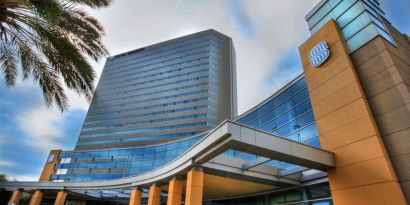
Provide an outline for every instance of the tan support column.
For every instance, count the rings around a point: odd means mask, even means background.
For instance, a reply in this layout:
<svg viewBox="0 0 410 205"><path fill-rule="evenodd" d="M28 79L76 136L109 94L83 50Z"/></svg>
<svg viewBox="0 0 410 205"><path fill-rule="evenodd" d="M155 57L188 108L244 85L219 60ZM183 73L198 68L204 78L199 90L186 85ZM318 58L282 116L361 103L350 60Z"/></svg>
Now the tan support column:
<svg viewBox="0 0 410 205"><path fill-rule="evenodd" d="M187 177L186 193L185 200L185 205L202 205L203 190L203 186L204 174L202 170L198 169L192 169L192 170L188 172Z"/></svg>
<svg viewBox="0 0 410 205"><path fill-rule="evenodd" d="M10 200L9 199L9 204L18 204L22 196L23 192L24 191L20 189L15 191L14 191Z"/></svg>
<svg viewBox="0 0 410 205"><path fill-rule="evenodd" d="M65 200L67 195L67 192L63 191L59 191L61 192L58 192L54 205L63 205L65 204Z"/></svg>
<svg viewBox="0 0 410 205"><path fill-rule="evenodd" d="M180 180L176 178L173 178L169 183L167 205L179 205L181 204L183 188L183 182Z"/></svg>
<svg viewBox="0 0 410 205"><path fill-rule="evenodd" d="M397 179L371 111L354 67L337 24L334 20L330 20L299 48L305 75L322 148L331 151L335 154L336 164L335 168L328 170L328 177L334 205L353 205L360 204L383 205L391 204L398 205L405 205L406 201ZM316 68L312 67L308 56L313 47L323 41L327 42L331 53L328 61Z"/></svg>
<svg viewBox="0 0 410 205"><path fill-rule="evenodd" d="M160 204L161 196L161 187L160 187L155 184L153 184L150 188L149 194L148 203L147 205L158 205Z"/></svg>
<svg viewBox="0 0 410 205"><path fill-rule="evenodd" d="M29 205L40 205L42 198L44 194L41 190L36 190L38 191L35 191L33 195L32 195L30 200Z"/></svg>
<svg viewBox="0 0 410 205"><path fill-rule="evenodd" d="M39 180L40 181L51 181L51 177L55 172L55 165L60 162L60 161L59 157L62 151L63 150L51 150L48 157L41 174Z"/></svg>
<svg viewBox="0 0 410 205"><path fill-rule="evenodd" d="M142 191L138 189L133 189L131 193L129 205L140 205L141 203L142 195Z"/></svg>

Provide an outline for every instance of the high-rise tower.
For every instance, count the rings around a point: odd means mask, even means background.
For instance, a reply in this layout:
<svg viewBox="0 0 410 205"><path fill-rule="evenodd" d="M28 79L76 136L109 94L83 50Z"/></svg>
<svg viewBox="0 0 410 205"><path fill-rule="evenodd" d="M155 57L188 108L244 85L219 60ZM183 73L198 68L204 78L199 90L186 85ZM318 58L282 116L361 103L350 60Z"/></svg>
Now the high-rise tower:
<svg viewBox="0 0 410 205"><path fill-rule="evenodd" d="M201 32L163 42L114 56L108 58L88 112L74 151L63 151L59 157L62 162L56 165L57 171L51 179L58 181L77 181L119 178L149 171L175 159L204 136L203 132L211 130L226 119L231 119L237 115L235 66L235 52L231 38L213 30L207 30Z"/></svg>
<svg viewBox="0 0 410 205"><path fill-rule="evenodd" d="M191 137L196 134L214 127L225 119L230 119L236 115L235 67L234 48L230 38L213 30L209 30L167 41L114 56L108 58L96 90L96 94L91 104L75 150L89 150L102 148L125 147L157 144Z"/></svg>

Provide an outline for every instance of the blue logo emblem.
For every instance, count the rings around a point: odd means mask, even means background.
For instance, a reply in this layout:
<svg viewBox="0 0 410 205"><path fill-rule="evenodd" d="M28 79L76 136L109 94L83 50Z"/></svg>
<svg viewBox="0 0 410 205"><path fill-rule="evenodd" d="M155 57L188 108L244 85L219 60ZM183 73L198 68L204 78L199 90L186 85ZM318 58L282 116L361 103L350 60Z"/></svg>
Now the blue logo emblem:
<svg viewBox="0 0 410 205"><path fill-rule="evenodd" d="M55 155L54 154L50 154L49 158L48 159L49 164L50 163L54 161Z"/></svg>
<svg viewBox="0 0 410 205"><path fill-rule="evenodd" d="M330 55L330 51L328 46L326 42L322 41L323 42L319 42L314 48L313 47L309 54L310 64L311 62L312 67L318 67L321 65L326 62Z"/></svg>

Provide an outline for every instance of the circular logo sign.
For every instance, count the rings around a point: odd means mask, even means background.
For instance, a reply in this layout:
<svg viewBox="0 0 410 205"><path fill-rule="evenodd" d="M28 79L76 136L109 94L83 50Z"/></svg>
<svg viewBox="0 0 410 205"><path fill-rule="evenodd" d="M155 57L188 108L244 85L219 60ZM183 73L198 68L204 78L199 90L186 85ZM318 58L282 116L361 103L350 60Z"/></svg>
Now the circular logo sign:
<svg viewBox="0 0 410 205"><path fill-rule="evenodd" d="M330 51L328 46L326 42L322 41L323 42L319 42L316 46L312 48L309 54L310 64L311 62L312 67L318 67L325 63L326 61L330 56Z"/></svg>
<svg viewBox="0 0 410 205"><path fill-rule="evenodd" d="M48 162L50 163L54 161L55 155L54 154L50 154L50 156L48 158Z"/></svg>

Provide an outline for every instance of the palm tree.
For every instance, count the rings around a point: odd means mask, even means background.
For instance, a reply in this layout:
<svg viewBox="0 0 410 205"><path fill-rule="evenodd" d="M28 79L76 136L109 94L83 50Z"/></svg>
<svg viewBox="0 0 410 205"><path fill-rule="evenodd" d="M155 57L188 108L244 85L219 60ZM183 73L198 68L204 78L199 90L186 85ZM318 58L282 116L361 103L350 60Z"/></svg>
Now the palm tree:
<svg viewBox="0 0 410 205"><path fill-rule="evenodd" d="M95 73L87 59L88 57L95 61L108 54L107 50L102 43L101 38L104 33L103 28L97 20L84 11L84 5L92 8L107 7L112 0L0 0L0 66L4 75L6 86L14 86L17 78L21 76L23 80L32 79L40 86L47 106L56 104L62 112L68 108L67 101L62 82L69 88L85 96L89 101L92 97L94 90Z"/></svg>

